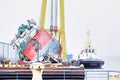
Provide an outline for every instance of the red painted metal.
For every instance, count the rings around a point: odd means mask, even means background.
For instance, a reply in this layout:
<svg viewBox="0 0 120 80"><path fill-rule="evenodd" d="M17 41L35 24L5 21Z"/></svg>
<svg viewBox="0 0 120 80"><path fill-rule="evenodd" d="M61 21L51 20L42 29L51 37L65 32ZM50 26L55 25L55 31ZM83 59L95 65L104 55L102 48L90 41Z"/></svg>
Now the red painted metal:
<svg viewBox="0 0 120 80"><path fill-rule="evenodd" d="M33 37L33 40L35 40L39 43L41 44L41 49L40 47L39 52L46 46L44 45L48 45L47 44L52 38L52 37L45 29L41 28L37 34ZM32 40L28 45L24 51L24 55L30 60L33 60L38 53L35 49L35 46L32 42Z"/></svg>
<svg viewBox="0 0 120 80"><path fill-rule="evenodd" d="M54 28L54 32L57 33L58 31L58 27L56 25Z"/></svg>

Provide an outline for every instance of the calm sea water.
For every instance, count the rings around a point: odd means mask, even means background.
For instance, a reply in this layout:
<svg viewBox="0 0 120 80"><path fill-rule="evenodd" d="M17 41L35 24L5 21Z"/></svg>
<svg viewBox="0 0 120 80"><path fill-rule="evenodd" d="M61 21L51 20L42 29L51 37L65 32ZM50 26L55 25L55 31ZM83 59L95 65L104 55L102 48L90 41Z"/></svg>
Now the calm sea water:
<svg viewBox="0 0 120 80"><path fill-rule="evenodd" d="M109 56L111 57L106 57L105 59L105 63L103 67L103 69L107 69L118 70L120 71L120 57L118 56Z"/></svg>

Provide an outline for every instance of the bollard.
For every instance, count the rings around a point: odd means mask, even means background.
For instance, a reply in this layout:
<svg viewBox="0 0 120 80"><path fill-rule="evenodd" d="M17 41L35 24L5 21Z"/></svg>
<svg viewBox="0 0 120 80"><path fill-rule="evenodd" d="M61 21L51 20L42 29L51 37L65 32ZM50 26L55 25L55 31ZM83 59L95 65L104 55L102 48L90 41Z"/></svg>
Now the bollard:
<svg viewBox="0 0 120 80"><path fill-rule="evenodd" d="M112 80L119 80L119 74L114 72L112 72L111 74L110 72L109 79Z"/></svg>
<svg viewBox="0 0 120 80"><path fill-rule="evenodd" d="M34 63L30 65L30 68L32 72L32 80L42 80L42 73L45 65L41 63Z"/></svg>

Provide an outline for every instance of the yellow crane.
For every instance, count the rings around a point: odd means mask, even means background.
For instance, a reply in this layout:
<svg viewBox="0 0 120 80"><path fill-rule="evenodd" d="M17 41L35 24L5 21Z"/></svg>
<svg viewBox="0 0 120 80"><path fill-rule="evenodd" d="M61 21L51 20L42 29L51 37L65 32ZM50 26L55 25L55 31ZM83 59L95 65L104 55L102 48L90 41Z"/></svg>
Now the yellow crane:
<svg viewBox="0 0 120 80"><path fill-rule="evenodd" d="M58 36L54 35L56 36L52 36L56 38L60 41L62 48L62 57L66 62L66 41L65 37L66 39L65 34L65 27L64 14L64 0L56 0L59 1L59 10L60 14L59 12L60 16L60 25L58 29L57 29L55 25L54 28L55 30L56 28L56 32L55 35L57 33ZM47 4L47 0L42 0L42 4L40 18L39 24L38 28L43 28L47 30L48 31L50 31L48 27L47 29L45 26L46 12L47 8L46 10ZM51 6L53 7L52 4ZM51 0L51 1L52 1L53 0ZM57 6L56 5L56 7L57 7ZM56 15L56 17L57 17L57 16ZM58 26L57 25L57 27L58 27Z"/></svg>

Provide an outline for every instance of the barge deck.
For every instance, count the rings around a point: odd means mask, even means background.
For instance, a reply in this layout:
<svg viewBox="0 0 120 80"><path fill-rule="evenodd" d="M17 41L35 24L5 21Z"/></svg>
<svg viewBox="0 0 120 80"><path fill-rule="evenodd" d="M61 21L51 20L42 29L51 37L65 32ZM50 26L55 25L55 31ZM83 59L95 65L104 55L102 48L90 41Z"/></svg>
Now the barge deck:
<svg viewBox="0 0 120 80"><path fill-rule="evenodd" d="M84 68L79 68L73 67L63 66L59 67L61 66L57 67L46 67L43 71L42 76L43 80L84 80L85 75L84 71ZM23 67L16 67L12 68L8 67L0 67L0 80L32 80L32 70L31 72L30 68L26 67L22 68ZM83 70L82 72L78 70Z"/></svg>

